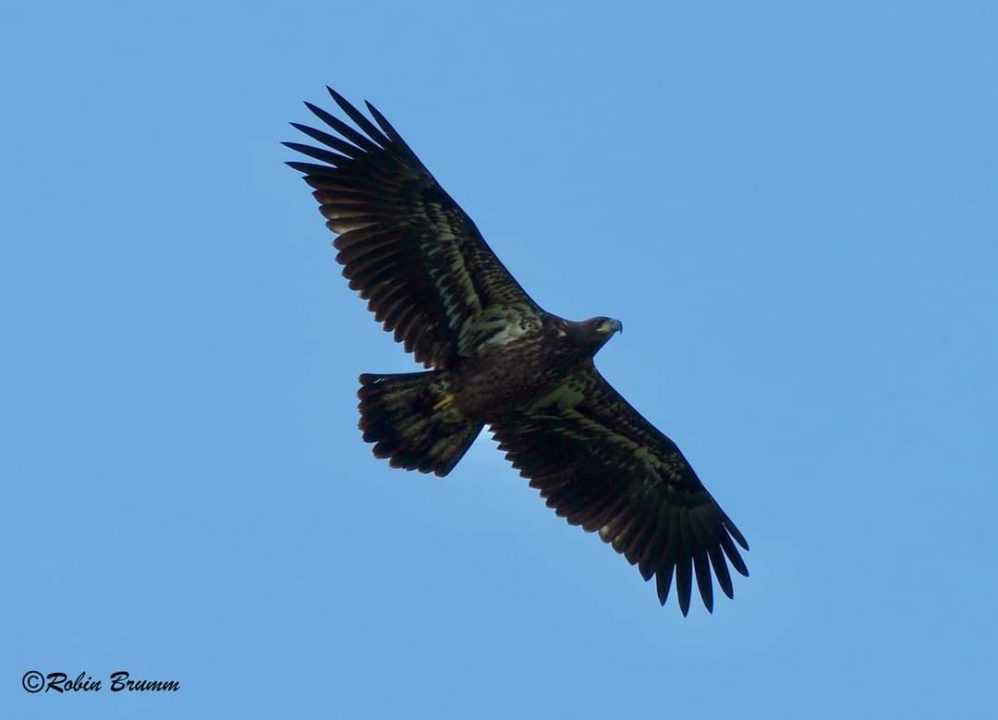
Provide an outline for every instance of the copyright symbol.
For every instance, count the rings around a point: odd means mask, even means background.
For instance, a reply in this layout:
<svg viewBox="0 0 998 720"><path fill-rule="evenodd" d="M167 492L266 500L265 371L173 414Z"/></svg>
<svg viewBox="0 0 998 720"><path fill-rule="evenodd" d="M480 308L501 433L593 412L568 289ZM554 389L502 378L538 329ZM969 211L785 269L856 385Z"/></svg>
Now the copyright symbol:
<svg viewBox="0 0 998 720"><path fill-rule="evenodd" d="M45 678L43 674L36 670L30 670L23 675L22 680L22 688L29 693L38 693L44 688Z"/></svg>

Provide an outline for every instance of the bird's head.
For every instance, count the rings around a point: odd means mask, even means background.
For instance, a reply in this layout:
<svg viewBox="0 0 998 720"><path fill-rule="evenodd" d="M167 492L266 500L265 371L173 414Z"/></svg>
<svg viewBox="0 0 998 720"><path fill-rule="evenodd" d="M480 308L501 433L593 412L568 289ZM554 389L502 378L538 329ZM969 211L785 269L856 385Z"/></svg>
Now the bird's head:
<svg viewBox="0 0 998 720"><path fill-rule="evenodd" d="M576 342L586 348L594 354L617 332L622 332L622 323L617 319L599 316L574 324Z"/></svg>

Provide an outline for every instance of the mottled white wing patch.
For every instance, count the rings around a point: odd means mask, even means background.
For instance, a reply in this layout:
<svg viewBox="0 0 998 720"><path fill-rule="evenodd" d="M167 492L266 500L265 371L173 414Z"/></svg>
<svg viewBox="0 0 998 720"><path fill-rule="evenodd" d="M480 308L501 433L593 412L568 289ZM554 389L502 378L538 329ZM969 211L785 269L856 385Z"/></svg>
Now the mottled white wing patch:
<svg viewBox="0 0 998 720"><path fill-rule="evenodd" d="M504 345L540 330L541 321L534 307L524 304L512 304L508 305L492 305L477 313L462 326L458 342L458 354L467 357L482 349L491 346Z"/></svg>

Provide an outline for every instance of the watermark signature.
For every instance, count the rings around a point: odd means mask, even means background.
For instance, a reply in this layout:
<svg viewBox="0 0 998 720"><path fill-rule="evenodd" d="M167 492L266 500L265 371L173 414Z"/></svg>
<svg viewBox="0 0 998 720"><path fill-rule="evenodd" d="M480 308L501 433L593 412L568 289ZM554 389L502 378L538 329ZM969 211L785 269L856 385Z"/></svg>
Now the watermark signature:
<svg viewBox="0 0 998 720"><path fill-rule="evenodd" d="M45 693L76 693L101 692L105 687L113 693L122 692L176 692L180 690L180 682L175 680L159 680L133 679L127 670L121 670L108 674L106 686L102 679L96 679L86 672L81 672L76 676L71 678L66 672L53 672L45 674L37 670L28 670L22 677L22 686L25 691L32 694Z"/></svg>

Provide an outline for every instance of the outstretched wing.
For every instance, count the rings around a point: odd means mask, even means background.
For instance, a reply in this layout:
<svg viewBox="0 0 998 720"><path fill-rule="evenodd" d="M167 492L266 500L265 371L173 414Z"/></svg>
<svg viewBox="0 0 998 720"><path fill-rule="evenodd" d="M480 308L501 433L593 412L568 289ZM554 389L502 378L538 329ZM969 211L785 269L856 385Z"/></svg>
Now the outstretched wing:
<svg viewBox="0 0 998 720"><path fill-rule="evenodd" d="M725 595L734 597L728 562L742 575L749 574L734 542L749 549L744 537L709 494L675 444L632 408L590 364L569 377L562 385L514 417L493 425L491 430L508 458L562 517L588 531L596 531L648 579L655 574L660 602L665 605L674 575L682 614L688 613L693 575L707 610L713 611L712 571Z"/></svg>
<svg viewBox="0 0 998 720"><path fill-rule="evenodd" d="M305 105L336 134L298 124L291 124L324 147L293 143L283 144L320 162L288 162L291 167L304 173L330 229L340 235L334 242L344 274L387 330L425 365L445 369L456 356L460 329L467 319L489 305L517 303L536 306L491 251L471 219L441 187L393 127L369 102L367 107L377 125L329 87L332 98L360 130L310 103Z"/></svg>

